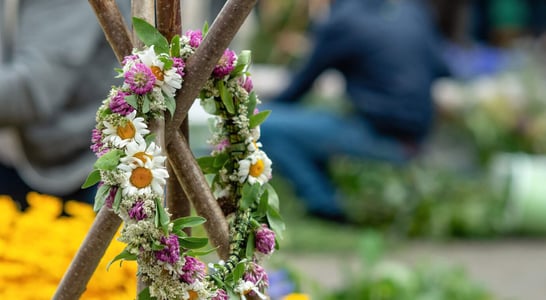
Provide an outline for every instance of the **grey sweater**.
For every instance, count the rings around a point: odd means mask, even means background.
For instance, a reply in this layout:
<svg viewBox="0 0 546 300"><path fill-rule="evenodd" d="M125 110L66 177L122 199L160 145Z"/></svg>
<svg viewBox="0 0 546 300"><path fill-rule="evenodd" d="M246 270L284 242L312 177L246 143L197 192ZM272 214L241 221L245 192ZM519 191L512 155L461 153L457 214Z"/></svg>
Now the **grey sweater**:
<svg viewBox="0 0 546 300"><path fill-rule="evenodd" d="M12 128L16 133L17 147L20 151L12 165L29 186L40 192L62 196L78 189L91 169L96 158L89 148L91 132L95 122L95 113L101 102L107 95L111 85L116 84L114 68L118 65L112 50L106 41L91 7L87 1L61 0L20 0L18 4L18 19L12 45L6 45L5 38L3 47L4 59L0 67L0 128ZM0 147L15 147L4 140ZM0 16L4 16L4 6L0 5ZM4 25L0 20L0 27ZM131 1L119 1L127 3Z"/></svg>

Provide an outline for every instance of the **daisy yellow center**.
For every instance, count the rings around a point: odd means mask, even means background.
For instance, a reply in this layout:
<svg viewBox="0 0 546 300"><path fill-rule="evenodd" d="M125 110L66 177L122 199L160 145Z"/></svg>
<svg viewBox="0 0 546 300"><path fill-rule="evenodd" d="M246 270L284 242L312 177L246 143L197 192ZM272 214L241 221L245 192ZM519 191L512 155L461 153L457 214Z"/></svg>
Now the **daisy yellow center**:
<svg viewBox="0 0 546 300"><path fill-rule="evenodd" d="M127 139L133 139L136 133L136 129L132 122L128 121L125 125L120 125L122 126L117 127L117 134L120 138L124 140Z"/></svg>
<svg viewBox="0 0 546 300"><path fill-rule="evenodd" d="M188 292L189 296L189 300L195 300L199 299L199 296L197 292L192 290L191 290L189 291Z"/></svg>
<svg viewBox="0 0 546 300"><path fill-rule="evenodd" d="M154 158L150 155L145 153L146 152L141 151L134 154L133 157L134 157L140 160L144 163L146 162L146 158L149 158L147 159L151 160Z"/></svg>
<svg viewBox="0 0 546 300"><path fill-rule="evenodd" d="M249 169L249 174L254 177L258 177L259 176L263 173L264 169L264 163L262 159L260 159L256 161L256 163L251 165Z"/></svg>
<svg viewBox="0 0 546 300"><path fill-rule="evenodd" d="M156 66L153 66L150 68L152 72L156 78L157 79L161 81L165 80L164 79L164 75L163 72L160 68Z"/></svg>
<svg viewBox="0 0 546 300"><path fill-rule="evenodd" d="M130 177L130 181L132 185L140 189L140 188L144 188L150 185L152 181L153 177L151 170L148 169L143 167L136 167L132 172Z"/></svg>

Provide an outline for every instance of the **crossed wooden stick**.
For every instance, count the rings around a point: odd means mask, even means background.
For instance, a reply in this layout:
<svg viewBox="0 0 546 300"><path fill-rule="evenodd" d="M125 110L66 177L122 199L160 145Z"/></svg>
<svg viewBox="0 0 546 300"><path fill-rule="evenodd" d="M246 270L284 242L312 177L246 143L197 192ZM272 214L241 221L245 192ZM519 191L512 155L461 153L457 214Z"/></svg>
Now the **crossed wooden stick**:
<svg viewBox="0 0 546 300"><path fill-rule="evenodd" d="M190 215L191 204L198 215L205 217L207 221L204 225L211 243L216 248L219 258L226 259L229 252L229 237L227 221L190 149L188 142L188 111L223 53L258 0L228 0L224 7L214 21L202 43L186 64L184 82L176 97L176 110L172 118L166 117L164 124L153 124L153 129L159 137L163 137L162 145L166 152L168 159L167 165L170 176L167 183L167 205L174 218ZM122 221L113 211L103 207L98 213L87 235L61 281L53 298L57 300L64 299L72 300L80 298L85 290L86 286L118 229ZM132 36L114 0L88 0L120 64L125 56L131 54L134 46L141 47L137 39ZM181 33L180 0L132 0L132 15L144 19L151 24L155 24L160 32L170 41L173 36Z"/></svg>

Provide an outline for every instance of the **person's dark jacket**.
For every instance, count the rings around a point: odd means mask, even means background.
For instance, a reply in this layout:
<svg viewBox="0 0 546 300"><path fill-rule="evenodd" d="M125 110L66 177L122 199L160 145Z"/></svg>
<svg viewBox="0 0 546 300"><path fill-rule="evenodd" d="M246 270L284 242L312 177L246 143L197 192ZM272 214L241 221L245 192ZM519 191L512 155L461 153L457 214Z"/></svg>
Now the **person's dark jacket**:
<svg viewBox="0 0 546 300"><path fill-rule="evenodd" d="M296 73L288 88L273 101L292 102L297 100L310 89L315 79L324 71L331 68L336 69L342 73L346 81L346 91L358 112L368 120L377 130L387 134L404 138L421 138L426 135L433 120L434 110L430 92L431 83L439 76L448 74L441 58L440 48L442 43L427 6L419 1L354 0L336 0L332 6L329 18L317 28L314 43L314 48L308 60L301 70Z"/></svg>

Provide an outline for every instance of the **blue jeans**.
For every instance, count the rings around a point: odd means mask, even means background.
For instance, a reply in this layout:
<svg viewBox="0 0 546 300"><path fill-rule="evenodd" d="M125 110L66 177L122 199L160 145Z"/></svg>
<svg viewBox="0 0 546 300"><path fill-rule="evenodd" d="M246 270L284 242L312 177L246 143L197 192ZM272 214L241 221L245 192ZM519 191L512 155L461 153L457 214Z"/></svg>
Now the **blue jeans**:
<svg viewBox="0 0 546 300"><path fill-rule="evenodd" d="M292 183L297 193L303 200L308 211L317 214L335 217L343 215L343 210L336 196L337 192L327 173L327 162L333 155L345 155L367 159L384 160L398 164L406 162L409 158L402 143L394 138L383 136L378 133L361 117L355 116L342 116L330 111L319 110L307 107L300 104L284 104L270 103L263 108L272 110L270 116L261 126L261 140L264 150L272 160L274 172L278 172Z"/></svg>
<svg viewBox="0 0 546 300"><path fill-rule="evenodd" d="M22 211L28 207L28 203L26 198L28 193L32 191L41 192L33 189L27 185L13 168L0 165L0 181L2 182L0 185L0 195L8 195L18 204ZM65 202L69 200L75 200L92 204L96 193L96 187L91 187L84 190L78 189L67 195L51 195L61 198Z"/></svg>

